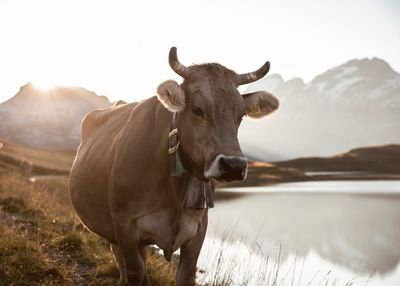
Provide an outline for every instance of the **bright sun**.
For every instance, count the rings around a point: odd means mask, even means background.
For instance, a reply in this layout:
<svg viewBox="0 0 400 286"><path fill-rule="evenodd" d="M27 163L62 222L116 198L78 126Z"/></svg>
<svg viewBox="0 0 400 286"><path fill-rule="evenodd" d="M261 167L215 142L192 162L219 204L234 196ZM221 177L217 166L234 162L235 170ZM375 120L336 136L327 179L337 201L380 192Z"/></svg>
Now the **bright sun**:
<svg viewBox="0 0 400 286"><path fill-rule="evenodd" d="M36 79L32 81L32 84L36 87L40 89L47 90L53 88L59 84L53 80L49 79Z"/></svg>

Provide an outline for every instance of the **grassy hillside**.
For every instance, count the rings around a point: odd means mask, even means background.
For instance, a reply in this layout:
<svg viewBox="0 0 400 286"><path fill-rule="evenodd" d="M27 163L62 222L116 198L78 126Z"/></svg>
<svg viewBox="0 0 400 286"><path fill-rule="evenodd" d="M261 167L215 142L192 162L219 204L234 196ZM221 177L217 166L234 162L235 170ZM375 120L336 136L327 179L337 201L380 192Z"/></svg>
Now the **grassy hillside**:
<svg viewBox="0 0 400 286"><path fill-rule="evenodd" d="M2 145L0 152L0 286L11 285L116 285L119 278L119 273L108 244L105 240L90 232L81 224L72 207L67 189L68 175L74 156L74 152L66 151L49 151L30 148L1 141ZM174 285L174 280L176 261L171 265L166 263L164 259L153 250L149 249L148 266L149 275L154 285ZM29 176L37 174L57 174L57 176L50 176L43 180L29 180ZM23 161L33 162L31 172L25 172L21 165Z"/></svg>
<svg viewBox="0 0 400 286"><path fill-rule="evenodd" d="M75 151L44 150L34 148L16 144L1 140L0 141L0 167L6 168L10 166L21 166L22 162L26 162L32 164L32 172L39 174L68 174L73 162L75 155Z"/></svg>
<svg viewBox="0 0 400 286"><path fill-rule="evenodd" d="M400 145L385 145L387 146L366 147L354 149L342 154L327 158L318 157L310 158L305 158L273 163L277 166L287 168L295 168L303 172L312 171L363 171L390 174L400 174Z"/></svg>
<svg viewBox="0 0 400 286"><path fill-rule="evenodd" d="M10 169L0 173L0 286L11 285L115 285L120 276L107 242L89 231L80 223L71 206L67 189L67 177L58 176L57 179L50 179L43 182L30 182L16 170ZM151 251L148 260L149 273L154 285L173 285L174 271L159 255Z"/></svg>

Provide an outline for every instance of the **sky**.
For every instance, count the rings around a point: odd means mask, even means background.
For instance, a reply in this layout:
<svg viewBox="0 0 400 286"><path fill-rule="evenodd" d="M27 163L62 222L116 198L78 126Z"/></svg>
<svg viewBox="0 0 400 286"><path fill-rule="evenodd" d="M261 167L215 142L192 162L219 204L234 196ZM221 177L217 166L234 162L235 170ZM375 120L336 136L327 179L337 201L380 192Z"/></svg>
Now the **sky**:
<svg viewBox="0 0 400 286"><path fill-rule="evenodd" d="M0 0L0 103L15 95L21 86L30 81L43 89L56 84L81 86L107 97L112 101L122 99L131 102L147 98L154 95L159 83L168 79L182 80L168 66L169 48L176 45L181 62L187 65L194 63L218 62L240 73L252 71L258 68L268 59L271 63L271 73L279 73L286 79L301 77L307 82L320 73L354 58L377 57L387 60L395 70L400 71L400 0L347 0L328 1L320 0L298 1L225 0L181 1L112 1L96 0L92 1L54 0Z"/></svg>

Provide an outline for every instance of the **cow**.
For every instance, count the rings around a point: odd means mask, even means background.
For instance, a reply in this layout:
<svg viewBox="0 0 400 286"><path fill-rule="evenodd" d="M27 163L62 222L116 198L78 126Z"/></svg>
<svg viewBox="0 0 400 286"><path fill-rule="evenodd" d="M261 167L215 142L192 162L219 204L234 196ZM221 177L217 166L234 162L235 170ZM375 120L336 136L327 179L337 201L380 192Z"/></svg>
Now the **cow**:
<svg viewBox="0 0 400 286"><path fill-rule="evenodd" d="M86 115L82 122L81 142L70 174L69 187L72 204L85 227L109 241L120 270L119 285L151 285L146 270L146 250L149 245L157 245L163 252L165 259L169 262L173 253L180 248L179 263L176 275L176 285L195 285L196 265L206 232L208 219L208 208L213 207L214 181L243 181L247 174L247 158L243 155L237 138L239 126L244 116L259 118L271 113L279 107L279 100L265 90L240 95L238 86L256 81L266 75L270 67L269 61L254 72L239 74L217 63L211 63L186 66L179 62L176 48L172 47L169 54L169 64L173 71L183 78L181 85L170 79L158 85L157 95L139 103L117 104L107 109L93 111Z"/></svg>

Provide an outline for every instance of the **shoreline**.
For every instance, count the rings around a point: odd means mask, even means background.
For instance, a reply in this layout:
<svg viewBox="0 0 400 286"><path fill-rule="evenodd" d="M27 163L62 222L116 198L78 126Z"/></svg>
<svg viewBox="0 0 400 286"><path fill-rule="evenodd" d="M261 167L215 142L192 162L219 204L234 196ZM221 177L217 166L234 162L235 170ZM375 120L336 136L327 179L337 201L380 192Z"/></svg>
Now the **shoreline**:
<svg viewBox="0 0 400 286"><path fill-rule="evenodd" d="M344 174L347 172L340 171L343 175L330 175L326 174L316 175L306 175L302 177L284 178L252 178L251 177L249 181L228 183L222 182L217 182L216 188L258 187L261 186L269 186L280 183L300 182L317 181L326 181L330 180L335 181L342 180L346 181L361 180L393 180L400 180L400 174L386 173L364 173L357 175L350 171L348 173L350 174Z"/></svg>

